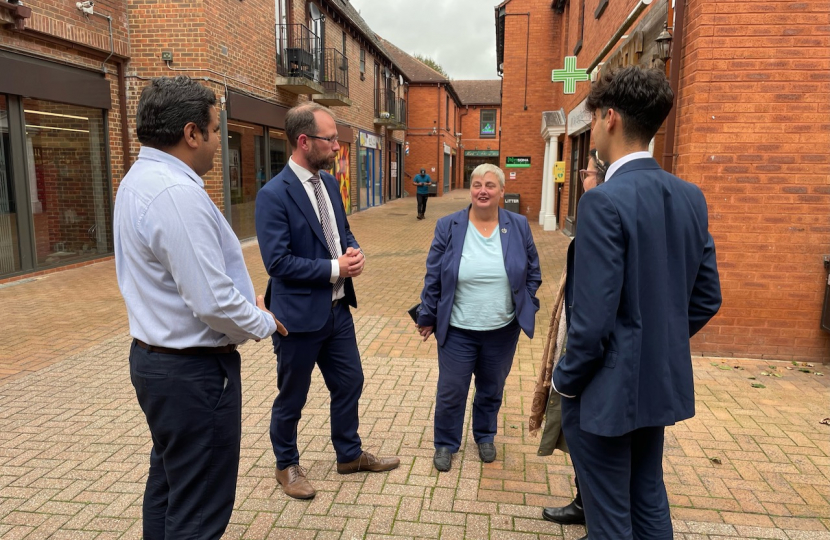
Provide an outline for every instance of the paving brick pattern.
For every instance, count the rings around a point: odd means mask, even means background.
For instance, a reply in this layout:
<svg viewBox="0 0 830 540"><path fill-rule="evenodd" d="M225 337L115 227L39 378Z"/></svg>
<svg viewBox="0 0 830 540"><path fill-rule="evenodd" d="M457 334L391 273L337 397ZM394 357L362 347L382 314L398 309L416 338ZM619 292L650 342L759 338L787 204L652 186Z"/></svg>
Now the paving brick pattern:
<svg viewBox="0 0 830 540"><path fill-rule="evenodd" d="M368 257L366 271L356 282L360 307L354 313L367 382L361 402L361 434L368 451L402 457L401 468L386 474L337 475L329 435L328 396L321 378L316 374L299 432L301 459L319 493L312 502L288 499L275 483L268 430L271 401L275 393L274 357L268 343L248 343L242 348L244 393L242 454L236 506L226 537L234 539L576 539L585 533L581 526L562 527L540 520L541 506L566 504L572 495L572 469L565 455L536 456L537 439L527 436L526 421L543 339L521 339L505 392L497 442L499 457L493 464L481 464L469 431L450 472L438 474L432 467L432 417L437 368L435 341L421 342L405 312L417 300L434 219L464 205L466 191L429 202L427 221L415 221L415 199L409 198L354 215L350 224ZM115 283L112 260L0 288L0 344L0 538L132 539L141 537L141 502L148 461L149 435L128 377L126 314ZM829 378L798 370L828 371L827 367L792 366L788 363L695 358L698 416L667 431L665 469L677 539L830 539L830 427L818 423L830 414ZM554 287L561 272L568 240L558 232L544 233L534 225L544 276L538 326L546 329ZM255 243L246 244L245 254L258 289L264 289L265 278Z"/></svg>

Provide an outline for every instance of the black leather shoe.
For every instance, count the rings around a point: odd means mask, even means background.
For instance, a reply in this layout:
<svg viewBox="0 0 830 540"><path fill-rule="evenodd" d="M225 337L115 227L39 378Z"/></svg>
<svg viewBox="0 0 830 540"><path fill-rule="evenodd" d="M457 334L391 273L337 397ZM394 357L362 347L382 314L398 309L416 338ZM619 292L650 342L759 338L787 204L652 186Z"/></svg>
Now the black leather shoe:
<svg viewBox="0 0 830 540"><path fill-rule="evenodd" d="M479 455L482 462L486 463L490 463L494 461L496 457L497 452L494 443L488 442L480 443L478 446Z"/></svg>
<svg viewBox="0 0 830 540"><path fill-rule="evenodd" d="M585 524L585 517L583 508L577 505L575 501L566 506L560 507L544 508L542 515L543 519L552 522L562 524Z"/></svg>
<svg viewBox="0 0 830 540"><path fill-rule="evenodd" d="M450 470L451 466L452 454L448 448L444 447L436 448L433 460L434 465L437 470L442 472L446 472Z"/></svg>

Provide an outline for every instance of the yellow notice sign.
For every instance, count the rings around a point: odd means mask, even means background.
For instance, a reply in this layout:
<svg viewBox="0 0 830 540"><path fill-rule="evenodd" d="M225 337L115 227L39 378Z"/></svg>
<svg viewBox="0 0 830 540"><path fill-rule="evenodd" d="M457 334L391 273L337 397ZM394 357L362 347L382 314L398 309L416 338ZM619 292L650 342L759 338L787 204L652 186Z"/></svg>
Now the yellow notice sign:
<svg viewBox="0 0 830 540"><path fill-rule="evenodd" d="M553 171L554 181L557 183L564 183L565 179L565 161L558 161L554 163Z"/></svg>

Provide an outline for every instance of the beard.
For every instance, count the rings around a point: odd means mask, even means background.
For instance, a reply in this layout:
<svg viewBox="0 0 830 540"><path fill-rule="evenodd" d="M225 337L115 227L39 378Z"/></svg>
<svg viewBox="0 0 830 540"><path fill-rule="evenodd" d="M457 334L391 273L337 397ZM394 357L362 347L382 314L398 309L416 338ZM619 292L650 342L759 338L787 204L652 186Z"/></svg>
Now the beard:
<svg viewBox="0 0 830 540"><path fill-rule="evenodd" d="M309 163L316 171L323 170L331 170L334 166L336 158L336 154L319 151L315 147L308 155L307 159Z"/></svg>

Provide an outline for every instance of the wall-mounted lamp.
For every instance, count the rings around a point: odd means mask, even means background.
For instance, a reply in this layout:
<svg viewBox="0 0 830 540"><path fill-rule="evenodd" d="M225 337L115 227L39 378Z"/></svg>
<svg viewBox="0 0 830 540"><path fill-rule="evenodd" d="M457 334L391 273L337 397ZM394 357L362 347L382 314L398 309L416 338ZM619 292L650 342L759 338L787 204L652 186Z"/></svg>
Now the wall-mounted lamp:
<svg viewBox="0 0 830 540"><path fill-rule="evenodd" d="M663 29L655 39L655 41L657 48L658 57L665 62L671 58L672 46L672 35L668 29L667 23L665 23Z"/></svg>

